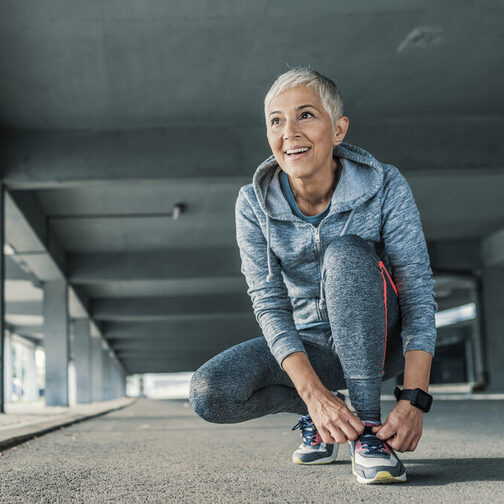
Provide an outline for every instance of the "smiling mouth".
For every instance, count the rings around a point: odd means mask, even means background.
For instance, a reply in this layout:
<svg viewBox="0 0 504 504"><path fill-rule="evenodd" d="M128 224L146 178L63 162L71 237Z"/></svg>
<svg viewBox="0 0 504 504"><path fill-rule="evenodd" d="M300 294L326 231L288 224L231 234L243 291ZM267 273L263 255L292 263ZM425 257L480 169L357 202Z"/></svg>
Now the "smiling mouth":
<svg viewBox="0 0 504 504"><path fill-rule="evenodd" d="M285 153L290 156L290 155L301 154L306 152L310 150L310 147L298 147L300 148L290 149L286 150Z"/></svg>

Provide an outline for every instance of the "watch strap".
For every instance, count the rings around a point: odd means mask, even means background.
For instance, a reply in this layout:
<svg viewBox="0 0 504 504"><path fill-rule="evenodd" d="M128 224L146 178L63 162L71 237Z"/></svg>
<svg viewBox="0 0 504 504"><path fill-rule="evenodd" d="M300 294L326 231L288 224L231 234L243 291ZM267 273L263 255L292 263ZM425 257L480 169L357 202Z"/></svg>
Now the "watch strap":
<svg viewBox="0 0 504 504"><path fill-rule="evenodd" d="M402 400L408 400L414 406L426 413L430 411L431 404L433 399L431 395L425 392L418 388L416 389L406 389L402 390L396 386L394 390L394 394L397 401ZM421 396L420 400L418 400L419 395ZM423 404L424 406L419 405Z"/></svg>

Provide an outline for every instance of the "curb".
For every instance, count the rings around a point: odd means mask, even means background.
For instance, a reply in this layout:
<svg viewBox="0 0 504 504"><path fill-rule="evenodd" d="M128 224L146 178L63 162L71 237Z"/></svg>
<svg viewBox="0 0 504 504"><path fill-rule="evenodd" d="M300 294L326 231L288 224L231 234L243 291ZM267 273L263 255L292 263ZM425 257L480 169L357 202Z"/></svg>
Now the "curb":
<svg viewBox="0 0 504 504"><path fill-rule="evenodd" d="M106 408L98 412L87 414L81 413L68 415L62 418L50 420L32 425L28 425L24 427L10 429L6 431L3 436L0 433L0 453L6 450L30 440L62 428L115 411L126 408L136 402L136 399L132 398L117 406Z"/></svg>

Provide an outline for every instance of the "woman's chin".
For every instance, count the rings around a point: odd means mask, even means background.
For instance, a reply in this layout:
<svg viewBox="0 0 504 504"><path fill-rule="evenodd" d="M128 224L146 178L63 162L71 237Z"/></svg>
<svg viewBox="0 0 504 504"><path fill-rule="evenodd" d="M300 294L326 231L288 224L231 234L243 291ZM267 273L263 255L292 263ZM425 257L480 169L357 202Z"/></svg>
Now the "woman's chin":
<svg viewBox="0 0 504 504"><path fill-rule="evenodd" d="M282 167L282 168L289 176L297 178L303 178L312 176L314 171L312 167L306 166L295 166L289 165L291 166Z"/></svg>

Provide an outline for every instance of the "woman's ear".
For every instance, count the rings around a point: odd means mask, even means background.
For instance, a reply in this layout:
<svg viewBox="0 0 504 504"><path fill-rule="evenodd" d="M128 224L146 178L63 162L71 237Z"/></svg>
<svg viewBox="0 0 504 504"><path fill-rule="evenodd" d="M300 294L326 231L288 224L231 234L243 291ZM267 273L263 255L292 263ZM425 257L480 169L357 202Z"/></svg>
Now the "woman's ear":
<svg viewBox="0 0 504 504"><path fill-rule="evenodd" d="M344 138L346 135L349 125L349 118L346 116L340 116L335 125L333 133L333 145L338 145L343 142Z"/></svg>

